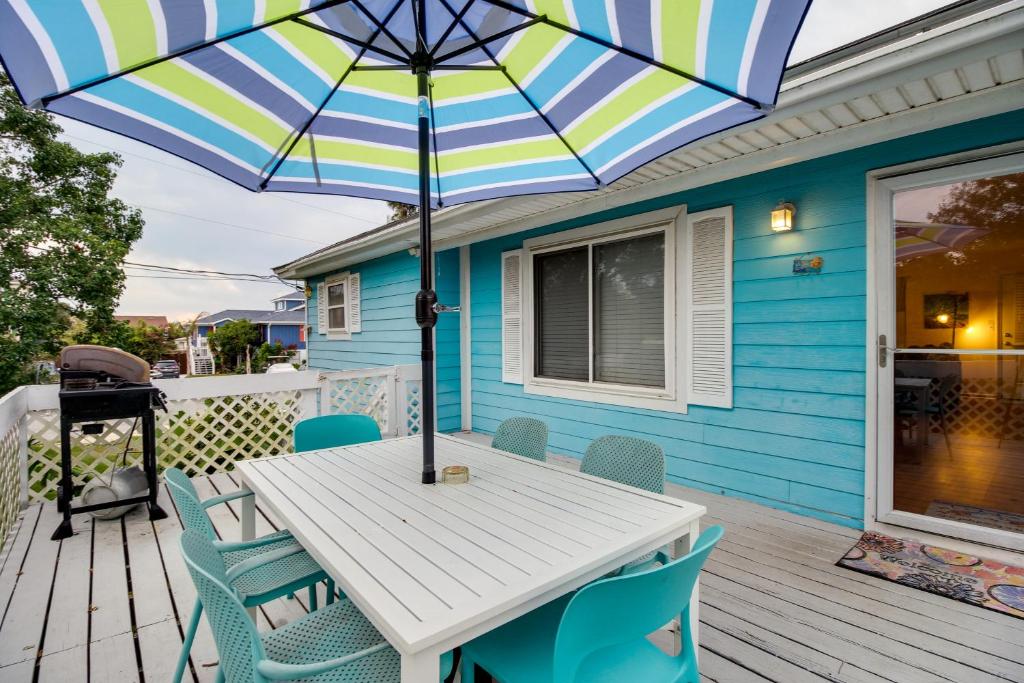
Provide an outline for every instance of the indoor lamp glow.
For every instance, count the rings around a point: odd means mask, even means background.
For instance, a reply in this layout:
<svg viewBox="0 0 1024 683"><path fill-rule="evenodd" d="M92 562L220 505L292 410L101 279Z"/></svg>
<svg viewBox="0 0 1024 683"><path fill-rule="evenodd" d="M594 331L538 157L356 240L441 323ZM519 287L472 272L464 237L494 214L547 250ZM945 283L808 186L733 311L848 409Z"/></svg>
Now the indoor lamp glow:
<svg viewBox="0 0 1024 683"><path fill-rule="evenodd" d="M774 232L783 232L793 230L793 217L795 213L795 207L792 203L784 202L780 202L771 212L771 227Z"/></svg>

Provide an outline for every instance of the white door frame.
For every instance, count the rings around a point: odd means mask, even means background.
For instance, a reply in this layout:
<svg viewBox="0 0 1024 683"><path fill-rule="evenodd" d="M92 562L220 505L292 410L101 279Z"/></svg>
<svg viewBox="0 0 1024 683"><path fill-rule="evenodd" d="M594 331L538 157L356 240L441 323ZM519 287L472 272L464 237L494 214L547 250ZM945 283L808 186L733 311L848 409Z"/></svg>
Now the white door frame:
<svg viewBox="0 0 1024 683"><path fill-rule="evenodd" d="M976 178L1024 171L1024 143L1018 142L872 171L867 176L867 256L868 300L866 384L867 388L865 486L865 528L899 534L909 528L925 533L927 543L934 535L943 537L944 544L970 549L976 544L1024 552L1024 535L894 509L892 493L893 481L892 445L893 441L893 374L892 353L895 342L894 279L892 235L892 198L895 191L948 184ZM888 360L885 368L880 367L879 334L885 334ZM950 543L950 539L959 539L966 544Z"/></svg>

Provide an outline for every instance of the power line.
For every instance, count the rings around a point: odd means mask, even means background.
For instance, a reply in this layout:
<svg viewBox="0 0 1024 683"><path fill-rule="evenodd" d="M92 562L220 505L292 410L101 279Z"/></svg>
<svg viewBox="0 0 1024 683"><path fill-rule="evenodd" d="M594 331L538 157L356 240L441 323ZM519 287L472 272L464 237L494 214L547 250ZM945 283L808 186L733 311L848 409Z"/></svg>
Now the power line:
<svg viewBox="0 0 1024 683"><path fill-rule="evenodd" d="M128 274L135 278L147 277L155 279L218 280L233 280L251 282L265 282L277 285L281 285L294 289L298 289L297 285L281 278L274 274L236 273L212 270L181 268L128 261L124 261L126 268L142 271L148 275L134 274ZM159 273L162 275L152 275L148 273ZM165 275L168 273L176 276Z"/></svg>
<svg viewBox="0 0 1024 683"><path fill-rule="evenodd" d="M167 167L185 173L208 179L208 175L147 156L90 140L64 132L64 136L110 150L116 153L134 157ZM279 194L267 193L266 196L316 210L376 225L378 221L335 210L308 204Z"/></svg>
<svg viewBox="0 0 1024 683"><path fill-rule="evenodd" d="M131 273L125 273L126 277L137 279L183 280L196 282L213 281L237 281L264 284L272 284L280 287L280 283L267 280L251 279L227 277L198 277L176 276L144 275Z"/></svg>
<svg viewBox="0 0 1024 683"><path fill-rule="evenodd" d="M173 215L205 222L273 236L289 239L307 242L325 247L328 243L291 235L269 231L233 223L193 215L141 204L136 204L139 208L156 211Z"/></svg>

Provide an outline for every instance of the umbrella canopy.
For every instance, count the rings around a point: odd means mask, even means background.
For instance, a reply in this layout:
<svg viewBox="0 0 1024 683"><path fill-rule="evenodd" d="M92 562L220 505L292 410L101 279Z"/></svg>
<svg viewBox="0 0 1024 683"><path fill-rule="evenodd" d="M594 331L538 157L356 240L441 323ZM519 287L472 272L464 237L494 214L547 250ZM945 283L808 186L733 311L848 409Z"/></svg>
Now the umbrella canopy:
<svg viewBox="0 0 1024 683"><path fill-rule="evenodd" d="M919 257L959 250L968 244L988 234L988 229L976 227L959 225L895 220L894 232L895 258L898 264Z"/></svg>
<svg viewBox="0 0 1024 683"><path fill-rule="evenodd" d="M78 3L49 0L0 0L0 57L24 102L140 140L199 164L251 190L327 193L419 204L421 283L415 315L422 330L424 399L424 481L433 481L432 334L437 309L430 266L430 207L522 194L596 189L647 162L699 138L761 117L772 110L785 63L810 0L205 0L98 0Z"/></svg>

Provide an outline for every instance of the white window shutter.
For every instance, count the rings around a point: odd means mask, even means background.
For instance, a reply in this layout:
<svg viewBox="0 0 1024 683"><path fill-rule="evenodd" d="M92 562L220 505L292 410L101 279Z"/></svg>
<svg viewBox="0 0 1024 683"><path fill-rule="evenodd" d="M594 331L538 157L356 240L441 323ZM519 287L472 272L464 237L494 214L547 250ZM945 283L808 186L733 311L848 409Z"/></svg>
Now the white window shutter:
<svg viewBox="0 0 1024 683"><path fill-rule="evenodd" d="M360 274L354 273L348 277L348 332L355 333L361 332L361 291Z"/></svg>
<svg viewBox="0 0 1024 683"><path fill-rule="evenodd" d="M327 301L326 282L321 282L317 284L317 333L321 335L326 335L328 330Z"/></svg>
<svg viewBox="0 0 1024 683"><path fill-rule="evenodd" d="M732 206L688 215L687 221L687 250L689 281L686 288L688 299L688 320L686 325L688 370L686 375L688 404L732 408L732 253L733 243Z"/></svg>
<svg viewBox="0 0 1024 683"><path fill-rule="evenodd" d="M502 382L523 384L523 340L522 317L522 249L502 253Z"/></svg>

